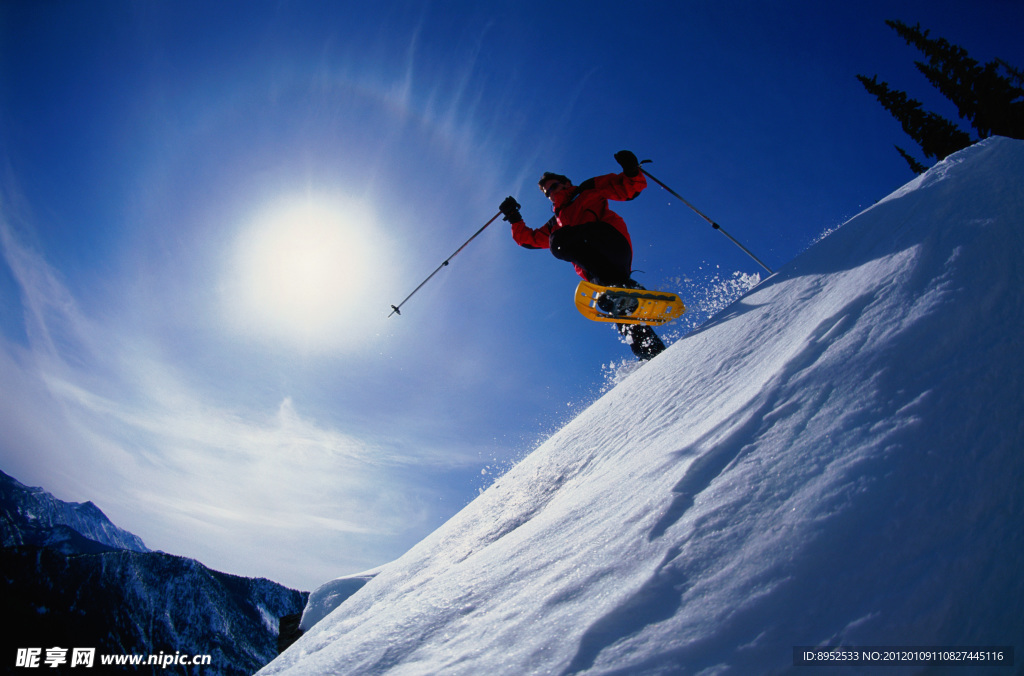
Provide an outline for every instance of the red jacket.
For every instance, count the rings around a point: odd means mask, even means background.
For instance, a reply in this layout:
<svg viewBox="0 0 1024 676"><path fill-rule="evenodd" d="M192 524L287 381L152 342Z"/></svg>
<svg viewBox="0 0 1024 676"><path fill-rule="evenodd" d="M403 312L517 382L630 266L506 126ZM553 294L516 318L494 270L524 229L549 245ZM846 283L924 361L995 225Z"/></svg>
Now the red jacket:
<svg viewBox="0 0 1024 676"><path fill-rule="evenodd" d="M596 177L583 182L579 187L562 190L554 195L553 209L555 216L539 229L528 228L522 220L511 224L513 238L521 246L528 248L549 248L550 235L561 228L596 222L607 222L623 235L631 249L631 239L625 222L620 216L608 208L608 200L626 201L634 199L648 185L642 172L634 177L628 177L623 174L610 174ZM583 278L587 278L583 270L576 266L577 273Z"/></svg>

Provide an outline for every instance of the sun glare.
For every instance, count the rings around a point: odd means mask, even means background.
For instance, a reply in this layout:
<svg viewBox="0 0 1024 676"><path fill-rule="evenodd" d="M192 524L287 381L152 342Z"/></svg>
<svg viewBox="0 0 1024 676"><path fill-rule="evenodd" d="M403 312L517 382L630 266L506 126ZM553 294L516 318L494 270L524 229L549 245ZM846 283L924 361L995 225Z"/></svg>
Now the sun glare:
<svg viewBox="0 0 1024 676"><path fill-rule="evenodd" d="M369 277L370 263L377 258L373 236L378 228L372 213L363 203L305 198L278 204L263 213L241 233L235 249L228 303L235 321L244 331L285 339L309 349L328 349L347 346L359 326L351 319L358 315L371 282Z"/></svg>

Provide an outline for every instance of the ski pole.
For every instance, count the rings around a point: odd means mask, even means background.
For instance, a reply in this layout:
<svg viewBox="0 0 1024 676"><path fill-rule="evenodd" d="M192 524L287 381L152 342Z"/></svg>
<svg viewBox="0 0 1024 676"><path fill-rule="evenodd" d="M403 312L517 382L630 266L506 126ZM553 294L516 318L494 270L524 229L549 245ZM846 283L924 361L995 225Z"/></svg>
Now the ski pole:
<svg viewBox="0 0 1024 676"><path fill-rule="evenodd" d="M725 230L717 223L702 212L680 195L647 171L641 168L641 170L644 174L682 202L711 225L714 229L719 231L727 237L769 273L773 275L773 271L748 249ZM651 160L644 160L641 164L651 163Z"/></svg>
<svg viewBox="0 0 1024 676"><path fill-rule="evenodd" d="M474 239L485 229L501 215L500 211L489 220L461 246L439 266L405 298L402 302L397 305L392 305L392 312L387 316L389 317L395 314L401 315L400 308L428 282L435 275L444 267L470 243Z"/></svg>

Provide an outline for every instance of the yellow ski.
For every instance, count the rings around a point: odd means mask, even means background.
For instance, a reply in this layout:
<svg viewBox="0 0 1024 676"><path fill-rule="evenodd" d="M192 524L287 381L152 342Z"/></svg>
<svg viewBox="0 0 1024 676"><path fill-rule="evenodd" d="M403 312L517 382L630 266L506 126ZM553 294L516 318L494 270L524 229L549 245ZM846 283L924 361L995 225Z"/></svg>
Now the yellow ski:
<svg viewBox="0 0 1024 676"><path fill-rule="evenodd" d="M668 292L602 286L585 281L581 281L576 289L575 304L580 313L589 320L622 324L636 324L659 325L673 320L685 312L685 307L678 295Z"/></svg>

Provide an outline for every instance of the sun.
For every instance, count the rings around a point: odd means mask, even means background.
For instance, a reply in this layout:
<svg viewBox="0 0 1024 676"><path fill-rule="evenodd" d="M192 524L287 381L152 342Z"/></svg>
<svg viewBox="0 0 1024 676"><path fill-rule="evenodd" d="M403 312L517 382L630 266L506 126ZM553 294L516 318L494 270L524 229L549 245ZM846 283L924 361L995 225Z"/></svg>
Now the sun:
<svg viewBox="0 0 1024 676"><path fill-rule="evenodd" d="M265 209L241 231L235 243L229 272L228 303L233 323L248 334L285 340L308 349L328 349L346 344L367 291L371 285L371 263L379 257L374 235L378 230L374 213L361 201L306 197L281 201Z"/></svg>

